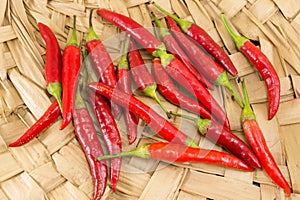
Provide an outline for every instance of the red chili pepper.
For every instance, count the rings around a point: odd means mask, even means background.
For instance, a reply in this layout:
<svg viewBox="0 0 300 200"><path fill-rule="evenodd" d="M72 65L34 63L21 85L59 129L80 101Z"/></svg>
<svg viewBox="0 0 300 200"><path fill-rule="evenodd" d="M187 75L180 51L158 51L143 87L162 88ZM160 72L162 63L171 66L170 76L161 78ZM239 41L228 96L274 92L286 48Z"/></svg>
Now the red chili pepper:
<svg viewBox="0 0 300 200"><path fill-rule="evenodd" d="M237 75L237 71L235 67L229 57L215 41L211 38L207 32L197 25L189 21L182 20L171 14L157 4L153 3L161 12L171 17L180 27L182 31L199 44L218 61L228 72L229 73L234 77Z"/></svg>
<svg viewBox="0 0 300 200"><path fill-rule="evenodd" d="M187 162L194 163L200 163L213 164L236 169L247 171L253 171L254 169L250 167L245 163L241 160L232 155L226 153L213 150L209 150L197 148L187 147L179 144L158 142L144 145L134 150L127 152L122 152L118 154L114 155L110 155L100 156L96 159L101 160L115 158L115 157L134 156L141 157L146 159L150 159L164 161L168 162L181 163Z"/></svg>
<svg viewBox="0 0 300 200"><path fill-rule="evenodd" d="M62 59L60 48L57 39L52 31L49 27L42 23L38 23L38 25L40 33L46 44L46 53L45 70L44 68L47 86L47 91L57 99L55 100L57 100L61 110L62 110L62 101L61 99L62 87L61 83L62 77L61 73Z"/></svg>
<svg viewBox="0 0 300 200"><path fill-rule="evenodd" d="M84 152L87 160L89 164L90 169L94 183L94 195L93 199L98 200L102 197L105 191L106 187L108 173L106 163L105 161L100 161L95 160L96 156L103 155L103 152L100 141L98 140L97 133L94 126L93 121L87 109L83 100L80 95L80 91L78 89L76 97L76 101L74 113L74 123L75 133Z"/></svg>
<svg viewBox="0 0 300 200"><path fill-rule="evenodd" d="M101 82L102 82L113 87L116 87L117 83L117 78L115 72L114 66L111 58L105 47L95 32L92 26L92 15L93 11L91 11L89 22L90 23L89 30L86 40L86 46L94 66L99 77ZM121 108L117 105L115 104L111 104L114 115L117 118L121 113Z"/></svg>
<svg viewBox="0 0 300 200"><path fill-rule="evenodd" d="M14 147L21 146L27 143L33 139L34 138L38 136L38 135L49 127L56 121L60 114L60 109L57 100L55 100L45 112L38 121L36 121L34 125L33 125L16 141L10 144L9 143L9 147Z"/></svg>
<svg viewBox="0 0 300 200"><path fill-rule="evenodd" d="M152 63L152 72L156 80L158 87L159 92L168 100L172 103L182 108L194 113L198 114L204 118L211 119L213 119L211 115L199 102L189 98L178 91L176 87L172 81L169 76L161 65L159 58L155 58Z"/></svg>
<svg viewBox="0 0 300 200"><path fill-rule="evenodd" d="M117 89L113 89L113 88L109 86L99 82L100 83L93 83L89 84L89 87L105 97L115 102L121 106L127 108L141 119L159 135L163 138L168 141L187 145L188 146L198 147L193 141L193 140L180 131L175 127L168 121L161 116L148 106L131 95L129 95Z"/></svg>
<svg viewBox="0 0 300 200"><path fill-rule="evenodd" d="M225 15L222 15L222 19L225 26L227 30L230 35L234 40L238 49L245 55L256 68L257 69L264 80L268 91L269 109L268 119L271 120L276 114L278 110L280 102L280 80L273 66L266 56L266 55L261 52L253 43L251 43L249 39L237 35L232 31L227 22Z"/></svg>
<svg viewBox="0 0 300 200"><path fill-rule="evenodd" d="M166 46L168 52L172 53L177 58L182 61L182 62L191 72L203 85L212 90L214 89L214 87L210 82L206 80L206 78L199 73L199 72L191 62L187 55L181 48L171 34L165 29L163 27L159 20L158 20L156 16L153 16L156 24L159 27L160 31L160 35L162 36L162 40ZM177 41L180 42L182 41Z"/></svg>
<svg viewBox="0 0 300 200"><path fill-rule="evenodd" d="M109 153L111 154L115 154L121 152L122 148L121 137L113 116L110 110L109 106L106 101L103 97L97 94L95 94L89 93L89 102L93 109L100 127L103 137L104 140L107 145ZM111 186L113 191L116 191L116 188L120 173L121 164L122 162L121 158L115 158L117 159L112 159L110 163L110 170Z"/></svg>
<svg viewBox="0 0 300 200"><path fill-rule="evenodd" d="M240 97L231 84L228 77L227 72L208 55L201 50L197 45L183 34L180 29L177 25L176 23L171 17L167 16L168 24L170 29L171 29L174 36L181 46L198 69L207 79L211 81L215 84L224 86L225 87L231 92L238 104L242 107L243 107L243 103Z"/></svg>
<svg viewBox="0 0 300 200"><path fill-rule="evenodd" d="M170 117L169 113L158 97L156 93L157 85L156 83L149 72L138 49L133 40L131 40L129 46L128 54L128 58L132 75L133 78L139 90L140 90L147 96L152 98L157 102L167 115L169 119Z"/></svg>
<svg viewBox="0 0 300 200"><path fill-rule="evenodd" d="M62 115L63 119L62 124L60 128L61 130L63 129L71 122L74 108L76 88L77 80L79 75L80 69L80 48L78 47L76 35L76 16L74 16L74 24L72 36L71 40L67 43L66 47L64 50L62 61L63 62L62 75L62 85L63 89L62 104L63 110Z"/></svg>
<svg viewBox="0 0 300 200"><path fill-rule="evenodd" d="M241 117L243 129L247 139L254 152L257 156L261 163L262 167L272 180L279 186L284 189L287 196L290 196L291 192L291 189L288 183L280 171L266 143L265 139L261 130L256 120L256 117L251 107L245 85L243 81L243 89L245 101L245 105L243 109Z"/></svg>
<svg viewBox="0 0 300 200"><path fill-rule="evenodd" d="M117 75L118 79L118 88L122 91L130 95L132 95L131 84L129 68L129 63L127 57L129 41L130 41L130 37L128 37L125 42L124 49L124 53L118 65L118 71ZM136 140L137 136L137 129L138 119L136 115L128 110L127 108L124 108L124 113L128 131L129 143L130 144L131 144Z"/></svg>

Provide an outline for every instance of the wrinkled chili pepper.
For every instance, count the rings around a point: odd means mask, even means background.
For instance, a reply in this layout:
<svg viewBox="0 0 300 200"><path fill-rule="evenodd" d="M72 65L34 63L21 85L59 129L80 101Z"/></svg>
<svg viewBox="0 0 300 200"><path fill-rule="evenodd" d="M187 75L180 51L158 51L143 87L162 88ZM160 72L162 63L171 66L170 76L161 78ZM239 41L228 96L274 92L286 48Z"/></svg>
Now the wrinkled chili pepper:
<svg viewBox="0 0 300 200"><path fill-rule="evenodd" d="M39 120L34 123L19 139L9 145L9 147L14 147L21 146L27 143L37 136L53 124L58 118L61 112L60 113L60 109L57 100L54 100L47 110L45 112L39 119Z"/></svg>
<svg viewBox="0 0 300 200"><path fill-rule="evenodd" d="M256 120L256 117L251 107L245 84L246 83L242 82L244 96L245 100L244 101L245 105L242 112L241 119L244 132L247 140L260 161L262 167L272 180L279 186L284 189L287 196L290 196L291 192L290 186L280 171L268 147L263 134Z"/></svg>
<svg viewBox="0 0 300 200"><path fill-rule="evenodd" d="M133 40L131 40L129 46L128 54L128 58L132 75L133 78L139 90L140 90L147 96L152 98L159 104L162 109L167 115L169 119L170 117L169 113L168 111L162 103L160 99L158 97L156 93L157 85L156 83L149 72L138 49Z"/></svg>
<svg viewBox="0 0 300 200"><path fill-rule="evenodd" d="M171 114L185 118L193 121L197 124L199 132L210 140L218 144L226 149L236 156L244 161L250 166L256 168L261 168L260 162L256 156L248 146L248 145L235 135L218 123L216 121L207 119L197 118L176 113L171 113Z"/></svg>
<svg viewBox="0 0 300 200"><path fill-rule="evenodd" d="M79 75L80 69L80 48L78 47L76 35L76 16L74 16L74 25L72 35L72 37L70 41L68 41L63 53L62 62L63 65L62 70L62 85L63 89L62 102L63 109L62 116L63 117L62 124L60 128L61 131L63 129L71 122L74 109L75 97L77 80Z"/></svg>
<svg viewBox="0 0 300 200"><path fill-rule="evenodd" d="M169 16L180 26L181 30L200 45L218 61L228 72L229 73L234 77L237 75L237 71L235 67L229 57L215 41L211 38L207 32L197 25L189 21L182 20L171 14L154 2L153 1L153 5L157 7L161 12Z"/></svg>
<svg viewBox="0 0 300 200"><path fill-rule="evenodd" d="M208 55L201 50L197 45L182 33L180 29L177 25L176 23L171 17L167 16L168 24L170 29L178 42L185 51L189 57L193 62L198 69L206 78L214 83L214 84L221 85L227 88L232 94L234 98L241 107L243 107L243 103L240 97L231 84L228 77L227 72Z"/></svg>
<svg viewBox="0 0 300 200"><path fill-rule="evenodd" d="M246 164L246 163L232 155L226 153L213 150L209 150L197 148L187 147L179 144L158 142L156 143L146 144L134 150L127 152L122 152L118 154L112 155L99 156L96 160L112 159L110 158L129 156L134 156L141 157L147 159L157 160L169 162L180 163L188 162L193 163L200 163L213 164L236 169L247 171L251 171L255 170Z"/></svg>
<svg viewBox="0 0 300 200"><path fill-rule="evenodd" d="M94 193L93 200L100 200L104 193L105 192L108 174L107 169L106 162L100 161L100 162L96 160L96 157L102 154L103 156L103 152L101 144L97 136L97 133L93 123L93 121L86 107L85 103L80 94L80 85L79 83L76 96L76 100L73 118L74 123L75 133L84 152L87 160L89 164L90 169L94 184Z"/></svg>
<svg viewBox="0 0 300 200"><path fill-rule="evenodd" d="M244 54L257 69L264 80L267 88L268 93L269 109L268 119L271 120L276 114L278 110L280 102L280 80L273 66L269 60L263 52L258 48L247 38L236 35L229 26L229 25L224 14L223 13L222 18L223 22L227 30L230 35L234 40L238 49Z"/></svg>
<svg viewBox="0 0 300 200"><path fill-rule="evenodd" d="M96 14L98 14L108 21L118 26L121 30L125 31L129 34L147 50L155 57L160 57L162 65L168 73L174 80L184 82L190 83L182 85L193 94L195 94L198 100L219 120L227 127L229 128L230 126L228 119L226 115L222 109L206 89L197 79L185 66L183 63L171 54L167 53L166 50L165 45L156 38L147 30L144 27L128 17L108 10L103 9L99 9Z"/></svg>
<svg viewBox="0 0 300 200"><path fill-rule="evenodd" d="M159 135L166 140L171 142L183 144L187 146L198 147L193 141L192 139L183 133L174 126L167 120L165 119L152 109L148 106L133 96L125 93L117 89L113 89L113 88L100 82L98 83L93 83L89 84L89 88L94 90L98 93L107 98L117 103L121 106L127 108L141 119Z"/></svg>
<svg viewBox="0 0 300 200"><path fill-rule="evenodd" d="M214 89L214 86L200 73L199 72L191 62L187 55L179 45L173 36L165 29L164 29L162 25L155 15L153 15L153 17L157 26L159 29L160 35L162 36L162 40L163 42L166 46L167 51L173 54L174 55L183 62L183 63L192 73L203 85L212 90ZM182 41L177 41L180 42Z"/></svg>
<svg viewBox="0 0 300 200"><path fill-rule="evenodd" d="M208 119L212 119L212 117L210 113L206 110L206 108L197 101L189 98L178 91L178 90L172 81L169 76L161 65L159 58L155 58L152 63L152 72L154 76L158 86L158 91L168 100L172 103L180 107L196 114L198 114L204 118Z"/></svg>
<svg viewBox="0 0 300 200"><path fill-rule="evenodd" d="M128 57L127 59L129 40L130 42L130 37L127 37L124 47L124 52L118 65L117 77L118 79L118 88L122 91L130 95L132 95L131 84L129 66ZM137 136L137 131L138 119L136 115L128 110L128 108L124 108L124 114L128 131L128 134L129 144L131 144L136 140Z"/></svg>
<svg viewBox="0 0 300 200"><path fill-rule="evenodd" d="M38 23L39 30L42 37L46 44L46 53L45 68L44 68L46 80L47 87L47 91L53 96L55 97L58 102L59 105L62 112L62 102L61 98L62 88L62 83L61 85L62 77L61 73L62 65L62 58L60 48L57 39L51 29L46 25L42 23Z"/></svg>
<svg viewBox="0 0 300 200"><path fill-rule="evenodd" d="M107 146L108 150L110 154L113 154L121 152L122 148L122 146L120 134L113 116L110 110L110 108L108 104L104 98L98 94L97 94L90 92L88 93L90 105L93 109L100 127L103 137L104 140ZM120 173L121 164L122 162L121 158L115 158L117 159L112 159L110 162L110 170L111 186L113 191L116 191L116 188Z"/></svg>
<svg viewBox="0 0 300 200"><path fill-rule="evenodd" d="M86 46L96 71L100 79L100 81L113 87L116 87L117 83L117 78L115 72L113 63L111 58L105 47L95 32L92 26L92 18L93 10L92 10L90 15L89 24L89 31L86 40ZM117 118L121 113L121 109L118 105L111 103L113 104L111 104L114 115Z"/></svg>

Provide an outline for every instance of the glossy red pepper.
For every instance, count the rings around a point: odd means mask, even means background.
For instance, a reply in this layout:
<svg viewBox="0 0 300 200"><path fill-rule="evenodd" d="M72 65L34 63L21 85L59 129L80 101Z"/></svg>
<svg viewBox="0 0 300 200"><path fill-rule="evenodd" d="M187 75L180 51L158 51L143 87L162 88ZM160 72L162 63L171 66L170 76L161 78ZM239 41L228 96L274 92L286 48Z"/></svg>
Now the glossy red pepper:
<svg viewBox="0 0 300 200"><path fill-rule="evenodd" d="M232 31L227 22L225 15L222 15L222 19L226 28L228 32L234 40L238 49L245 55L256 68L262 77L266 85L268 93L269 109L268 119L271 120L276 114L278 110L280 102L280 80L273 66L267 57L252 43L251 43L249 39L237 35Z"/></svg>
<svg viewBox="0 0 300 200"><path fill-rule="evenodd" d="M57 39L51 29L46 25L42 23L38 23L39 30L42 37L46 44L46 53L45 70L44 68L45 74L47 87L47 91L57 99L55 100L57 100L61 110L62 110L62 101L61 99L62 87L61 83L62 79L61 71L62 67L62 58L60 48Z"/></svg>
<svg viewBox="0 0 300 200"><path fill-rule="evenodd" d="M130 95L132 95L130 74L129 67L129 63L127 57L129 41L130 41L130 37L127 37L124 47L124 52L118 65L117 77L118 79L118 88L122 91ZM130 144L131 144L136 140L137 136L137 131L138 119L136 115L128 110L127 108L124 108L124 114L127 126L128 132L129 145Z"/></svg>
<svg viewBox="0 0 300 200"><path fill-rule="evenodd" d="M236 169L247 171L253 171L254 169L250 167L245 163L241 160L232 155L226 153L213 150L209 150L197 148L187 147L179 144L158 142L144 145L134 150L127 152L123 152L119 154L114 155L110 155L100 156L96 159L100 160L109 159L117 157L130 156L135 156L144 158L148 159L164 161L168 162L181 163L187 162L194 163L200 163L213 164Z"/></svg>
<svg viewBox="0 0 300 200"><path fill-rule="evenodd" d="M243 129L247 140L260 161L262 167L268 175L279 187L283 188L287 196L290 196L291 192L291 189L288 183L282 174L275 161L268 147L262 132L256 120L256 117L251 107L245 85L243 81L243 89L245 101L245 105L243 109L241 117Z"/></svg>
<svg viewBox="0 0 300 200"><path fill-rule="evenodd" d="M62 104L63 110L62 115L63 119L62 124L60 128L61 130L63 129L71 122L74 109L75 97L77 80L79 75L81 62L80 59L80 48L78 47L76 35L76 17L74 17L74 24L72 36L71 40L68 42L64 50L62 61L63 62L62 73L62 85L63 89Z"/></svg>
<svg viewBox="0 0 300 200"><path fill-rule="evenodd" d="M127 108L141 119L159 135L166 140L171 142L183 144L190 146L197 147L193 140L179 130L175 127L169 122L148 106L133 96L125 93L117 89L113 89L113 88L109 86L99 82L100 83L93 83L89 84L89 88L93 89L98 93L107 98L117 103L121 106Z"/></svg>
<svg viewBox="0 0 300 200"><path fill-rule="evenodd" d="M218 61L228 72L229 73L234 77L237 75L237 71L235 67L229 57L222 49L210 36L207 32L197 25L189 21L182 20L176 17L176 16L169 13L157 4L153 3L157 8L165 14L171 17L180 27L183 32L195 41L200 45Z"/></svg>
<svg viewBox="0 0 300 200"><path fill-rule="evenodd" d="M108 150L110 154L115 154L121 152L122 148L122 146L120 134L113 116L110 110L110 108L105 99L101 96L97 94L93 93L89 93L89 102L93 109L95 114L101 130L103 138L107 146ZM121 158L115 158L117 159L112 159L110 162L110 170L111 186L113 191L116 191L116 188L120 173L121 164L122 162Z"/></svg>
<svg viewBox="0 0 300 200"><path fill-rule="evenodd" d="M58 118L61 112L60 113L60 109L57 100L55 100L45 112L41 118L32 125L19 139L9 145L9 147L14 147L21 146L27 143L37 136L53 124Z"/></svg>

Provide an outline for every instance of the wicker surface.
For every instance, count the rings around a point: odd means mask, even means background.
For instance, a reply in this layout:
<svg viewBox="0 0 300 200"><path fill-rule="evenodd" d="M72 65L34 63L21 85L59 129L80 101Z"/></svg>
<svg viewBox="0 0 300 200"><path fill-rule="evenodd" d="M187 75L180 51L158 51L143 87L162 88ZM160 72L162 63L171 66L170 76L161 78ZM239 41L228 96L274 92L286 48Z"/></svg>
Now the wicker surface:
<svg viewBox="0 0 300 200"><path fill-rule="evenodd" d="M148 0L80 0L76 1L50 0L46 1L34 0L0 0L0 7L0 112L0 199L33 199L91 199L93 194L93 184L88 166L80 146L74 135L74 130L71 125L63 131L58 131L61 119L29 144L18 148L7 148L8 144L20 136L40 117L50 104L51 100L45 90L45 79L43 73L45 46L37 30L37 20L50 26L58 38L62 49L71 35L72 15L78 15L78 38L82 45L88 29L88 16L91 8L107 8L130 16L145 26L152 27L150 10L160 17L164 16L150 5ZM299 154L300 138L300 75L300 4L298 0L168 0L159 0L158 3L180 17L194 21L208 32L229 54L238 69L240 76L245 78L251 100L259 123L267 140L268 145L285 176L292 185L293 193L291 199L300 199L300 158ZM169 165L165 163L134 158L126 158L123 162L122 170L117 192L113 193L108 186L103 199L143 199L156 200L176 199L181 200L220 199L249 199L258 200L285 199L284 192L273 184L263 171L257 170L252 173L248 173L200 164L194 165ZM271 121L267 121L267 98L264 83L254 68L237 49L222 25L219 14L224 11L228 18L240 33L258 42L262 50L274 64L281 81L281 105L277 116ZM244 139L239 118L241 110L225 89L217 87L213 94L227 112L233 132ZM123 150L129 150L143 143L159 139L140 123L139 132L144 137L128 147L124 122L122 118L117 122L123 137ZM95 30L103 41L120 32L117 28L95 17L93 23ZM199 136L193 123L176 118L171 121L199 143L208 142ZM107 43L108 49L112 56L120 55L121 45L117 43ZM151 61L151 56L143 50L143 56L147 62ZM154 102L144 97L139 97L148 104L155 106ZM177 110L178 108L166 102L169 109ZM215 149L221 150L220 146L214 146ZM236 85L235 80L231 82Z"/></svg>

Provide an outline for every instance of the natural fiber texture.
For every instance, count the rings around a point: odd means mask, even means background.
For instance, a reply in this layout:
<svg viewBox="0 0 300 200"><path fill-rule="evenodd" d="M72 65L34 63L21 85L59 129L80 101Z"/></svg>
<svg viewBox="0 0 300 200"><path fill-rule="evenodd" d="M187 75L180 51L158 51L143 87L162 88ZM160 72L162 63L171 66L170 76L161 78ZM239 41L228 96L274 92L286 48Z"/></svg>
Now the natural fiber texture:
<svg viewBox="0 0 300 200"><path fill-rule="evenodd" d="M88 18L91 8L106 8L129 16L147 27L152 27L151 10L160 18L164 17L159 11L149 4L149 0L84 0L74 1L52 0L45 1L37 0L0 0L0 115L0 199L24 199L28 200L43 199L76 199L80 200L91 199L93 194L93 184L88 165L83 152L74 134L72 124L63 131L59 131L61 119L38 137L23 147L8 148L8 144L12 142L25 132L44 112L53 100L46 92L43 68L44 64L45 45L37 29L37 22L44 22L54 31L62 49L72 33L72 15L78 16L77 33L80 44L84 44L88 28ZM268 144L280 168L292 186L293 192L291 199L300 199L300 157L299 153L300 139L300 24L300 5L299 0L156 0L160 5L182 18L193 21L202 27L227 51L238 70L240 77L245 79L253 107ZM121 177L114 194L108 186L103 199L141 199L158 200L175 199L180 200L223 199L254 199L285 199L284 192L272 183L269 177L261 170L249 173L209 165L197 164L176 165L135 158L126 158L123 162ZM264 83L255 69L236 48L221 22L220 15L223 11L239 33L256 42L274 65L281 80L281 105L277 116L271 121L267 121L267 97ZM225 89L218 87L212 93L226 111L230 120L232 129L239 137L244 138L239 117L241 110ZM143 143L161 139L154 135L141 121L139 129L140 139L129 147L123 117L117 122L123 139L123 150L130 150ZM192 122L176 118L172 122L202 145L211 145L215 149L222 150L199 135L195 126ZM97 33L103 41L121 32L117 28L94 15L93 25ZM117 58L122 51L120 41L104 42L112 57ZM160 111L154 101L142 96L138 98ZM151 55L142 50L143 56L147 62L151 62ZM177 111L177 107L164 102L170 110ZM115 65L119 59L115 59ZM237 86L234 79L233 84Z"/></svg>

